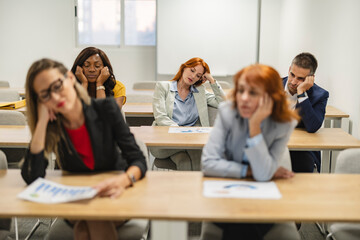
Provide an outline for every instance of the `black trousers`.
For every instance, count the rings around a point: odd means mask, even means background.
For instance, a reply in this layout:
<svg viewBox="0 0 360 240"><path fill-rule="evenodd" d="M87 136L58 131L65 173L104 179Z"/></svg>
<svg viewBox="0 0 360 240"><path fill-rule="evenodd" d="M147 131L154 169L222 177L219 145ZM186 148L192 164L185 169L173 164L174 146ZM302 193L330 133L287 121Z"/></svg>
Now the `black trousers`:
<svg viewBox="0 0 360 240"><path fill-rule="evenodd" d="M314 169L315 164L318 172L320 172L321 163L320 158L320 152L302 151L290 151L291 160L292 166L292 170L295 172L300 172L311 173L315 170Z"/></svg>
<svg viewBox="0 0 360 240"><path fill-rule="evenodd" d="M237 239L246 240L262 240L264 237L273 226L273 224L262 224L242 223L214 223L223 230L223 235L222 240L239 240Z"/></svg>

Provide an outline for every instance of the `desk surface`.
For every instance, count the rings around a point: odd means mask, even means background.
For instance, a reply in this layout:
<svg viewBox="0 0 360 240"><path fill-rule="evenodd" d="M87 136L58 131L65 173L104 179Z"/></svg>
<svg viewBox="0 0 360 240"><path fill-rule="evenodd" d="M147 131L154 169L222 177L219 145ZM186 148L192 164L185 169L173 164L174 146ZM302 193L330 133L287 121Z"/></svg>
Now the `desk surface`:
<svg viewBox="0 0 360 240"><path fill-rule="evenodd" d="M327 104L325 116L327 118L349 118L349 114L347 114L336 108L332 106L328 105Z"/></svg>
<svg viewBox="0 0 360 240"><path fill-rule="evenodd" d="M6 125L0 125L0 146L3 147L27 147L31 139L31 135L30 130L28 126L24 126Z"/></svg>
<svg viewBox="0 0 360 240"><path fill-rule="evenodd" d="M206 198L202 196L202 180L215 180L211 178L203 178L201 172L148 172L147 177L136 183L134 187L127 189L119 199L98 198L70 203L49 205L35 203L17 199L16 195L24 189L25 183L21 178L19 170L0 170L0 191L4 193L0 199L0 217L16 216L21 217L65 217L71 219L95 219L110 220L134 218L140 218L164 220L210 221L251 222L313 221L331 221L360 222L360 175L314 174L296 174L294 178L287 180L275 180L282 195L281 200L234 199ZM95 184L104 178L111 175L111 173L92 175L62 175L60 171L53 171L48 173L46 178L63 184L74 185L91 185Z"/></svg>
<svg viewBox="0 0 360 240"><path fill-rule="evenodd" d="M122 108L125 114L125 116L138 117L153 117L153 112L152 103L126 103Z"/></svg>
<svg viewBox="0 0 360 240"><path fill-rule="evenodd" d="M357 139L343 130L338 128L321 128L317 133L308 133L302 129L295 129L288 143L288 148L292 150L341 150L349 148L360 148L360 140ZM205 133L168 133L169 127L163 126L143 126L139 127L131 127L131 131L135 134L134 135L144 142L147 146L152 147L177 148L202 148L208 141L209 134Z"/></svg>
<svg viewBox="0 0 360 240"><path fill-rule="evenodd" d="M360 140L347 133L341 129L337 128L321 128L317 133L308 133L304 130L300 129L295 129L288 143L288 148L294 150L341 150L349 148L360 148ZM132 127L130 128L133 133L149 147L179 148L198 149L203 147L208 141L209 134L205 133L168 133L169 127L149 126L144 126L140 127ZM31 139L30 130L28 126L16 126L0 125L0 147L27 147Z"/></svg>
<svg viewBox="0 0 360 240"><path fill-rule="evenodd" d="M123 112L124 110L126 116L133 117L153 117L153 112L152 103L126 103L123 107ZM332 106L327 106L326 109L325 118L330 118L334 119L335 118L339 119L344 118L349 118L349 114L347 114L336 108ZM26 113L26 107L21 107L23 108L14 109L15 111L19 111L23 113Z"/></svg>

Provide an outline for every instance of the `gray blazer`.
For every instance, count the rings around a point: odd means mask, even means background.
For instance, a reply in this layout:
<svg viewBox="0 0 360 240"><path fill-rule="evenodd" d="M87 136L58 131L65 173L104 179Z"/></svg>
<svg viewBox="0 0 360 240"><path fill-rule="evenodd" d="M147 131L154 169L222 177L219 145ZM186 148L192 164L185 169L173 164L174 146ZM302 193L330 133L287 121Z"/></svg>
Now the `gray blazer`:
<svg viewBox="0 0 360 240"><path fill-rule="evenodd" d="M275 122L269 117L263 121L261 125L262 139L258 144L252 147L246 147L246 141L248 134L248 120L241 117L236 109L232 108L232 102L228 101L220 105L214 127L211 132L208 142L203 149L202 156L202 170L205 176L240 178L242 166L241 162L245 151L249 161L254 179L258 181L267 181L271 179L278 167L278 163L286 147L290 136L297 123L296 120L286 123Z"/></svg>
<svg viewBox="0 0 360 240"><path fill-rule="evenodd" d="M156 85L153 97L153 110L155 121L153 125L166 126L178 126L172 119L173 111L175 96L175 92L170 91L171 81L159 81ZM201 126L207 127L211 124L209 124L208 110L207 105L217 108L220 102L224 100L225 96L224 92L219 84L215 80L215 84L210 84L212 89L214 93L207 92L203 85L196 87L198 93L193 92L200 119Z"/></svg>

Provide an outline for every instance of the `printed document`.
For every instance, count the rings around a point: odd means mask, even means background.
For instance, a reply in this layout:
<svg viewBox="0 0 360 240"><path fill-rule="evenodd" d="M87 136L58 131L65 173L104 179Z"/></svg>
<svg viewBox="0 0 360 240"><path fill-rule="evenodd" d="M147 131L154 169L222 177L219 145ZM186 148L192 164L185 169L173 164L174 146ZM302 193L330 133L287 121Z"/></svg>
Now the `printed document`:
<svg viewBox="0 0 360 240"><path fill-rule="evenodd" d="M48 204L69 202L74 201L93 198L97 194L97 190L91 187L77 186L69 186L56 183L42 178L38 178L38 179L28 186L25 190L18 194L18 198L35 202Z"/></svg>
<svg viewBox="0 0 360 240"><path fill-rule="evenodd" d="M168 133L210 133L212 127L170 127Z"/></svg>
<svg viewBox="0 0 360 240"><path fill-rule="evenodd" d="M274 181L268 182L264 182L242 181L221 181L209 180L203 182L203 194L205 197L216 198L238 198L261 199L280 199L282 196L276 185Z"/></svg>

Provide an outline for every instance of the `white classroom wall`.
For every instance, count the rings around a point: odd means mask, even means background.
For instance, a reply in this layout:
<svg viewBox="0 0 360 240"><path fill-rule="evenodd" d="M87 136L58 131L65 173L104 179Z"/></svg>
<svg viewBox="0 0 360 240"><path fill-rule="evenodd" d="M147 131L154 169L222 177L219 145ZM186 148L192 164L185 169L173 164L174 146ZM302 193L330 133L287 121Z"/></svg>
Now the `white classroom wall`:
<svg viewBox="0 0 360 240"><path fill-rule="evenodd" d="M295 55L303 51L308 51L314 54L318 61L319 66L315 75L315 82L330 92L328 104L336 107L350 115L351 132L355 137L360 138L360 78L359 74L360 62L360 0L282 0L281 20L278 62L277 68L283 76L287 74L290 62Z"/></svg>
<svg viewBox="0 0 360 240"><path fill-rule="evenodd" d="M260 56L260 62L274 66L280 72L281 76L286 76L290 62L295 55L303 51L312 52L317 58L319 62L319 67L316 74L316 82L330 92L329 104L342 110L350 115L352 134L360 139L360 80L358 76L358 69L360 65L360 0L262 0L262 22ZM55 58L65 63L66 67L71 67L74 59L83 47L75 47L75 41L74 0L0 0L0 80L9 80L12 87L20 87L24 85L27 69L34 60L43 57ZM113 65L117 79L122 80L129 90L135 81L168 80L171 76L165 75L156 77L156 47L102 48L108 55ZM232 81L230 76L219 80Z"/></svg>

